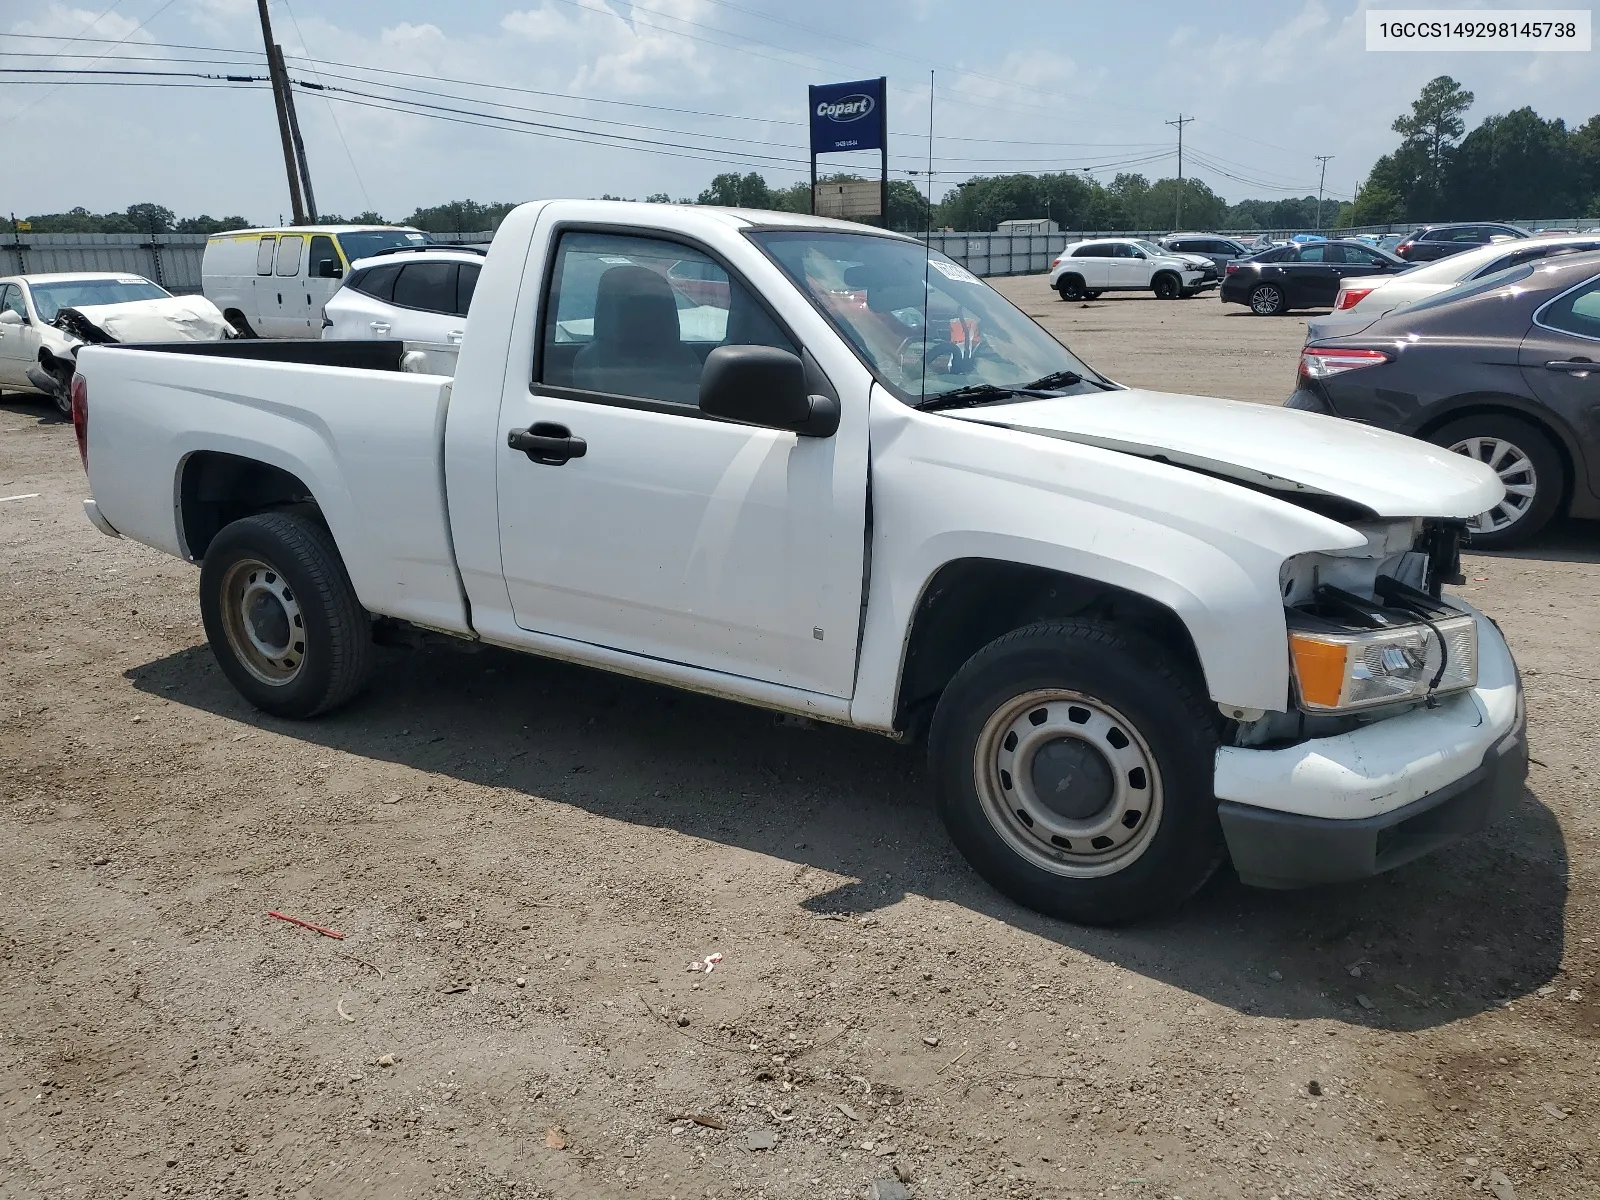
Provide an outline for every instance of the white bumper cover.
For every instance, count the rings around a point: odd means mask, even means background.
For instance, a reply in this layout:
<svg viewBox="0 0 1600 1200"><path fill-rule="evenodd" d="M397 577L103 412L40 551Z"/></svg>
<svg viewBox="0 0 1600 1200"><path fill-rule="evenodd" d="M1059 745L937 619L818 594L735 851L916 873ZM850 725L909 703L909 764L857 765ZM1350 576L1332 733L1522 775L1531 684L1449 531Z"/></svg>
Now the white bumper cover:
<svg viewBox="0 0 1600 1200"><path fill-rule="evenodd" d="M1437 791L1479 768L1487 752L1512 730L1519 717L1520 687L1514 660L1497 626L1470 606L1451 601L1477 619L1478 685L1441 702L1437 708L1421 708L1338 735L1279 749L1222 747L1216 759L1215 794L1221 800L1305 816L1338 820L1367 818L1391 812Z"/></svg>

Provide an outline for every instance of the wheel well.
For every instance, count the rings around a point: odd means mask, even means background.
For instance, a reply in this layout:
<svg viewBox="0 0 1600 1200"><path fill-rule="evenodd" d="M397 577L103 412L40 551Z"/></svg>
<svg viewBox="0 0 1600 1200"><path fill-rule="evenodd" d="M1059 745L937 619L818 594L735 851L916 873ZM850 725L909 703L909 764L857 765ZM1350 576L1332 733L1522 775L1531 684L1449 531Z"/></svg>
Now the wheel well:
<svg viewBox="0 0 1600 1200"><path fill-rule="evenodd" d="M1041 620L1078 616L1102 620L1140 633L1173 652L1203 682L1203 672L1189 631L1174 611L1147 597L1098 581L1040 567L985 559L964 559L945 564L926 585L913 617L897 696L895 727L920 738L926 732L935 704L955 672L979 649L1006 633Z"/></svg>
<svg viewBox="0 0 1600 1200"><path fill-rule="evenodd" d="M1418 428L1414 436L1426 440L1439 429L1461 418L1476 415L1501 416L1520 421L1531 426L1548 438L1561 461L1564 474L1563 490L1557 513L1564 513L1568 506L1577 477L1576 465L1567 440L1547 420L1516 406L1486 400L1460 406L1431 419Z"/></svg>
<svg viewBox="0 0 1600 1200"><path fill-rule="evenodd" d="M299 509L318 512L311 490L296 475L269 464L228 453L206 451L191 454L183 464L180 486L181 537L190 557L198 562L217 533L231 522L260 512Z"/></svg>

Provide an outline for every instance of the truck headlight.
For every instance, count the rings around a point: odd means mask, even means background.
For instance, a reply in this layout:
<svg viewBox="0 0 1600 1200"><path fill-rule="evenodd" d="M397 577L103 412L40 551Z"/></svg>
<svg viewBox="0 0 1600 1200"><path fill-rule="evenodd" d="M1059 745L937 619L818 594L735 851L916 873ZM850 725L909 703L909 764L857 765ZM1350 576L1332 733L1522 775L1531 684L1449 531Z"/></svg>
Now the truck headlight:
<svg viewBox="0 0 1600 1200"><path fill-rule="evenodd" d="M1350 711L1455 692L1474 687L1477 680L1476 622L1472 616L1466 615L1396 628L1346 633L1290 630L1291 657L1301 708L1313 712Z"/></svg>

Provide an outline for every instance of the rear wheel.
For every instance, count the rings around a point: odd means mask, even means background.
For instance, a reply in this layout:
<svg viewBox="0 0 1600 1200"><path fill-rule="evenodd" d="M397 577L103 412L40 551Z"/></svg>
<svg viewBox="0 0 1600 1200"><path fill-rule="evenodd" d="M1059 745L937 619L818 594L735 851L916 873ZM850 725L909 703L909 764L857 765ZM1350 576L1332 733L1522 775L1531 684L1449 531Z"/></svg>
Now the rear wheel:
<svg viewBox="0 0 1600 1200"><path fill-rule="evenodd" d="M989 883L1019 903L1046 914L1089 924L1120 924L1181 903L1202 885L1222 860L1223 846L1212 787L1216 736L1200 687L1172 665L1172 656L1142 638L1094 621L1067 620L1038 623L1004 636L976 653L956 674L939 700L930 735L930 758L942 817L958 849Z"/></svg>
<svg viewBox="0 0 1600 1200"><path fill-rule="evenodd" d="M1056 289L1062 300L1067 301L1082 299L1086 294L1083 280L1080 276L1069 274L1061 277L1057 282Z"/></svg>
<svg viewBox="0 0 1600 1200"><path fill-rule="evenodd" d="M1530 423L1511 416L1489 413L1464 417L1448 423L1428 435L1431 442L1480 461L1494 469L1507 491L1503 499L1493 508L1469 520L1472 545L1486 549L1507 548L1525 543L1540 531L1556 513L1568 483L1564 460L1550 437Z"/></svg>
<svg viewBox="0 0 1600 1200"><path fill-rule="evenodd" d="M235 521L220 531L206 549L201 571L200 594L203 623L217 663L236 689L256 707L282 717L309 717L344 704L360 690L371 666L371 620L357 599L330 533L323 526L299 516L267 512Z"/></svg>
<svg viewBox="0 0 1600 1200"><path fill-rule="evenodd" d="M243 314L238 310L228 310L224 315L226 320L239 338L254 339L258 337Z"/></svg>
<svg viewBox="0 0 1600 1200"><path fill-rule="evenodd" d="M1152 282L1152 289L1156 298L1166 300L1176 299L1180 290L1180 282L1176 276L1170 273L1164 272L1155 276Z"/></svg>
<svg viewBox="0 0 1600 1200"><path fill-rule="evenodd" d="M1258 284L1250 293L1250 310L1257 315L1266 316L1279 315L1287 310L1285 295L1281 288L1271 284Z"/></svg>
<svg viewBox="0 0 1600 1200"><path fill-rule="evenodd" d="M1088 300L1097 300L1102 294L1102 290L1090 290L1083 293Z"/></svg>

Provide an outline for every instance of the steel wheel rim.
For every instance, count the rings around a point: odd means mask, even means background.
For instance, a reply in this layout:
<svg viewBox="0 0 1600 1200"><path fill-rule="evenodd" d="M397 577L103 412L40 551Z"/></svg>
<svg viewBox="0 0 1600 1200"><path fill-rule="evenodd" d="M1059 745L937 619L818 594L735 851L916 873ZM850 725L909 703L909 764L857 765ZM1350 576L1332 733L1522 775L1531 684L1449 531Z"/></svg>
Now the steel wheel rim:
<svg viewBox="0 0 1600 1200"><path fill-rule="evenodd" d="M1253 290L1251 298L1251 306L1254 311L1265 314L1269 314L1276 310L1279 302L1276 289L1264 286Z"/></svg>
<svg viewBox="0 0 1600 1200"><path fill-rule="evenodd" d="M302 669L305 657L304 616L292 589L273 565L257 559L242 559L228 567L220 587L220 610L226 638L236 660L255 678L270 686L283 686L293 681Z"/></svg>
<svg viewBox="0 0 1600 1200"><path fill-rule="evenodd" d="M1468 521L1469 530L1474 533L1496 533L1506 530L1523 518L1532 507L1537 495L1538 477L1530 457L1515 444L1505 439L1485 436L1465 438L1448 447L1452 451L1484 463L1495 470L1506 489L1506 495L1498 504Z"/></svg>
<svg viewBox="0 0 1600 1200"><path fill-rule="evenodd" d="M1163 779L1150 747L1134 724L1106 702L1068 689L1045 689L1022 694L1000 706L988 719L978 737L973 764L976 790L986 818L1008 847L1033 865L1052 874L1072 878L1098 878L1123 870L1145 852L1160 826L1163 808ZM1040 794L1041 768L1046 781L1054 768L1040 759L1046 749L1053 758L1076 756L1082 761L1064 772L1068 787L1056 791L1051 804ZM1090 812L1073 812L1074 787L1083 789L1081 798L1094 802L1100 790L1109 789L1102 806ZM1093 761L1096 754L1104 769L1104 779Z"/></svg>

